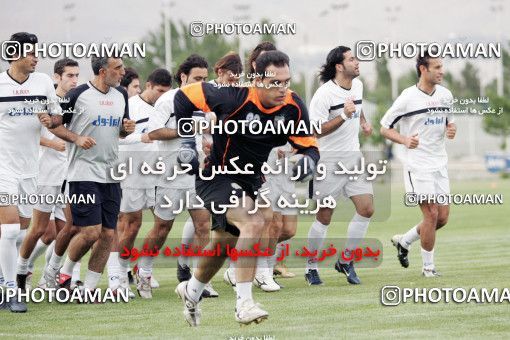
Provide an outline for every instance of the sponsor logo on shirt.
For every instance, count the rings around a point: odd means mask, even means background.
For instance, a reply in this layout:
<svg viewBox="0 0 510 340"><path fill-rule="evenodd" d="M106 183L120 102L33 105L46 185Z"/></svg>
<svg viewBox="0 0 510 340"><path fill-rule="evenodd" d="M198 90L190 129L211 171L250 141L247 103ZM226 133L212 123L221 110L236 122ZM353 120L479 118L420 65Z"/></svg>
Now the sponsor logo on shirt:
<svg viewBox="0 0 510 340"><path fill-rule="evenodd" d="M431 117L427 118L424 125L443 125L445 124L444 117L436 117L430 118Z"/></svg>
<svg viewBox="0 0 510 340"><path fill-rule="evenodd" d="M107 117L109 118L104 118L100 115L98 115L98 118L92 122L92 125L97 126L105 126L116 127L120 126L121 118L115 118L112 116Z"/></svg>

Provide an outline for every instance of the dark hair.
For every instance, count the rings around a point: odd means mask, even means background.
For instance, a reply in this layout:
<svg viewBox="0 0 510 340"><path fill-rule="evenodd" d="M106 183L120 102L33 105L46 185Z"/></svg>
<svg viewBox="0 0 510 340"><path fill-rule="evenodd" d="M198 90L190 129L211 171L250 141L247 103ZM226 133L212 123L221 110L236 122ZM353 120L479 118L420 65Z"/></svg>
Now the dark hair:
<svg viewBox="0 0 510 340"><path fill-rule="evenodd" d="M228 70L234 73L239 74L242 72L242 62L240 57L237 53L231 52L230 52L218 60L214 66L214 71L217 75L220 69Z"/></svg>
<svg viewBox="0 0 510 340"><path fill-rule="evenodd" d="M10 63L15 60L23 56L25 52L25 45L30 44L34 45L38 43L38 39L36 35L31 33L23 32L19 32L11 35L9 41L5 42L5 48L4 46L5 51L9 53L9 58L8 62Z"/></svg>
<svg viewBox="0 0 510 340"><path fill-rule="evenodd" d="M72 59L68 58L64 58L59 60L54 64L54 73L60 75L61 77L65 70L65 67L77 67L79 66L78 62Z"/></svg>
<svg viewBox="0 0 510 340"><path fill-rule="evenodd" d="M416 60L416 68L418 76L418 77L422 77L421 76L420 66L422 65L426 67L428 70L429 64L429 62L432 57L431 57L428 49L427 49L418 54L418 56Z"/></svg>
<svg viewBox="0 0 510 340"><path fill-rule="evenodd" d="M146 81L152 83L153 85L170 86L172 85L172 77L170 73L165 69L161 68L157 68L159 69L155 69L148 77Z"/></svg>
<svg viewBox="0 0 510 340"><path fill-rule="evenodd" d="M255 62L257 67L255 69L256 73L261 74L263 80L265 77L265 71L268 66L273 65L277 67L282 67L289 64L289 57L284 53L280 51L268 51L257 58Z"/></svg>
<svg viewBox="0 0 510 340"><path fill-rule="evenodd" d="M127 88L131 83L134 79L139 79L139 76L137 72L132 68L128 67L129 68L125 68L125 74L120 83L121 86Z"/></svg>
<svg viewBox="0 0 510 340"><path fill-rule="evenodd" d="M323 82L326 82L336 77L336 64L342 64L344 60L344 53L345 53L351 50L349 47L343 46L338 46L330 51L327 56L326 63L322 67L319 73L320 80Z"/></svg>
<svg viewBox="0 0 510 340"><path fill-rule="evenodd" d="M259 43L253 50L249 56L248 59L246 66L247 68L247 73L251 74L255 73L255 71L252 65L253 63L258 57L262 52L274 51L277 50L277 49L273 43L266 41Z"/></svg>
<svg viewBox="0 0 510 340"><path fill-rule="evenodd" d="M202 57L196 54L192 54L180 65L175 75L175 79L180 87L181 83L182 84L181 78L181 74L189 75L191 69L196 68L208 68L208 64L206 60Z"/></svg>

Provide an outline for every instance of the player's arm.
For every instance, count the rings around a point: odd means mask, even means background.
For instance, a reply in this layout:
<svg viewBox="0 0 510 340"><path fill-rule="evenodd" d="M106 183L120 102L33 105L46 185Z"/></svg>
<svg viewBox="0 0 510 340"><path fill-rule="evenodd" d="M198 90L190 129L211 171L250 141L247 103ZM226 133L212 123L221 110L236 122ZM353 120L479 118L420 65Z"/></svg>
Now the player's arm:
<svg viewBox="0 0 510 340"><path fill-rule="evenodd" d="M53 149L57 151L65 151L65 142L61 141L52 140L44 137L40 137L40 145L46 147Z"/></svg>
<svg viewBox="0 0 510 340"><path fill-rule="evenodd" d="M61 118L61 122L54 128L48 130L61 139L67 142L73 143L80 147L84 149L88 149L96 144L95 140L91 137L85 136L80 136L67 128L62 124L68 124L72 121L75 111L75 105L80 92L76 91L76 89L72 89L68 94L64 101L60 105L62 109L63 115L61 116L55 116Z"/></svg>
<svg viewBox="0 0 510 340"><path fill-rule="evenodd" d="M385 114L381 120L381 127L380 132L382 136L396 143L404 145L408 148L412 149L417 147L419 143L418 134L415 134L411 136L405 136L401 134L394 128L397 123L405 114L405 110L406 106L404 97L404 93L398 97L390 108Z"/></svg>
<svg viewBox="0 0 510 340"><path fill-rule="evenodd" d="M322 92L317 92L313 97L310 106L310 119L314 121L318 121L322 122L321 127L321 131L316 133L316 137L319 138L326 136L330 134L336 130L347 120L352 116L352 114L356 109L354 103L351 101L346 101L343 108L344 112L340 115L328 120L328 117L330 112L331 104L327 98L320 93Z"/></svg>
<svg viewBox="0 0 510 340"><path fill-rule="evenodd" d="M47 77L47 88L46 92L47 96L47 111L43 112L38 115L40 121L42 125L49 129L56 127L62 124L62 109L60 105L58 95L57 97L53 83L49 77Z"/></svg>
<svg viewBox="0 0 510 340"><path fill-rule="evenodd" d="M372 127L370 123L366 118L363 110L361 110L360 119L360 126L365 136L368 136L372 134Z"/></svg>
<svg viewBox="0 0 510 340"><path fill-rule="evenodd" d="M148 136L150 140L170 140L174 139L178 137L177 129L168 127L170 119L174 116L174 107L173 102L162 96L156 103L154 107L155 111L151 113L148 124L149 125L148 132Z"/></svg>

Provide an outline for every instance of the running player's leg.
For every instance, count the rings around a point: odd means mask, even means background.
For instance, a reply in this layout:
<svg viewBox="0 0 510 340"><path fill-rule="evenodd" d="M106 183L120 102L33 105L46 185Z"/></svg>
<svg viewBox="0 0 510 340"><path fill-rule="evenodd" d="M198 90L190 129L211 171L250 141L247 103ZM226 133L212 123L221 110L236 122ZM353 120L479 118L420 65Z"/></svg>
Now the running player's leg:
<svg viewBox="0 0 510 340"><path fill-rule="evenodd" d="M201 249L205 248L209 243L210 239L211 219L210 213L205 209L193 209L189 211L194 227L194 236L193 247L198 247ZM212 286L211 282L208 282L203 292L202 297L207 298L213 298L219 296L218 292ZM198 263L200 259L197 257L192 258L193 270L194 270L198 267Z"/></svg>
<svg viewBox="0 0 510 340"><path fill-rule="evenodd" d="M323 246L327 234L327 230L334 212L334 209L328 208L320 208L316 215L316 217L310 228L308 233L307 248L312 252L319 251ZM305 272L305 279L309 285L320 285L323 283L318 274L318 263L317 258L309 257L307 260Z"/></svg>
<svg viewBox="0 0 510 340"><path fill-rule="evenodd" d="M156 191L157 194L154 212L154 223L153 228L151 228L144 239L143 246L151 250L156 248L161 249L173 225L174 220L176 216L170 208L161 206L166 202L166 199L177 202L182 198L182 191L178 189L166 188L158 187ZM141 298L152 298L151 280L153 265L155 259L151 256L140 257L138 264L137 279L137 289Z"/></svg>
<svg viewBox="0 0 510 340"><path fill-rule="evenodd" d="M423 268L422 273L427 276L435 276L434 254L435 236L439 210L437 204L431 203L422 203L419 205L423 215L423 219L420 225L421 255L422 255Z"/></svg>
<svg viewBox="0 0 510 340"><path fill-rule="evenodd" d="M183 255L178 257L177 266L177 278L179 282L188 281L191 277L191 269L190 258ZM182 234L181 243L184 247L188 247L192 246L196 234L195 229L194 223L191 217L186 220L183 229Z"/></svg>
<svg viewBox="0 0 510 340"><path fill-rule="evenodd" d="M373 204L373 198L372 194L362 194L358 195L354 195L350 197L355 207L356 211L348 226L347 233L347 239L344 252L348 253L353 251L359 246L362 239L364 238L368 228L369 223L374 211ZM338 271L346 275L348 282L352 284L359 284L360 281L354 269L353 261L347 262L341 256L335 266Z"/></svg>
<svg viewBox="0 0 510 340"><path fill-rule="evenodd" d="M289 214L281 214L274 212L277 219L281 218L282 226L280 234L278 239L278 243L275 255L276 259L290 246L289 243L291 238L295 237L297 230L297 213ZM286 264L284 260L280 262L273 260L274 264L274 271L283 278L291 278L295 277L295 274L289 271Z"/></svg>
<svg viewBox="0 0 510 340"><path fill-rule="evenodd" d="M45 232L48 227L48 225L51 213L51 207L49 207L49 211L41 211L36 208L33 212L33 225L29 230L21 246L19 256L17 262L17 279L19 288L25 289L26 280L28 272L29 259L40 238Z"/></svg>
<svg viewBox="0 0 510 340"><path fill-rule="evenodd" d="M16 242L20 229L20 218L18 214L18 208L14 205L9 205L7 206L0 206L0 226L1 230L0 237L0 266L1 266L4 279L4 285L9 289L16 289L16 259L17 255ZM8 305L12 312L26 312L27 309L24 303L18 303L16 297L13 297Z"/></svg>
<svg viewBox="0 0 510 340"><path fill-rule="evenodd" d="M273 272L274 264L272 260L274 256L259 256L257 259L257 266L254 281L253 281L256 286L267 292L272 292L280 290L281 286L273 279ZM270 248L274 254L276 251L276 247L279 236L284 223L277 223L280 222L275 220L273 211L271 222L267 224L263 232L260 245L261 249Z"/></svg>

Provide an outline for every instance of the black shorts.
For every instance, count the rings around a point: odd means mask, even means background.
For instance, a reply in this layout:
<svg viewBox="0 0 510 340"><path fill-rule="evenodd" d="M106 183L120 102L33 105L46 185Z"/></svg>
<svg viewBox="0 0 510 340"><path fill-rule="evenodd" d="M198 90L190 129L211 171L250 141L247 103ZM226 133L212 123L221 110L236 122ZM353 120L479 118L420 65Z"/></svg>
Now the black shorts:
<svg viewBox="0 0 510 340"><path fill-rule="evenodd" d="M76 200L80 195L86 199L87 195L93 195L95 201L94 204L77 202L70 205L73 221L73 225L78 226L89 226L101 224L105 228L116 229L118 215L120 210L121 196L122 196L120 183L101 183L89 181L78 181L76 182L69 182L69 192L70 196L77 195Z"/></svg>
<svg viewBox="0 0 510 340"><path fill-rule="evenodd" d="M216 208L221 204L229 204L231 195L234 195L241 198L243 193L254 200L256 200L255 192L258 188L258 181L254 181L253 184L238 181L234 179L225 176L217 175L213 179L205 181L198 178L196 180L196 193L204 202L205 207L208 209L212 216L212 230L223 230L235 236L239 236L240 232L238 228L227 222L226 213L222 214L214 214L211 208L211 203L214 202Z"/></svg>

